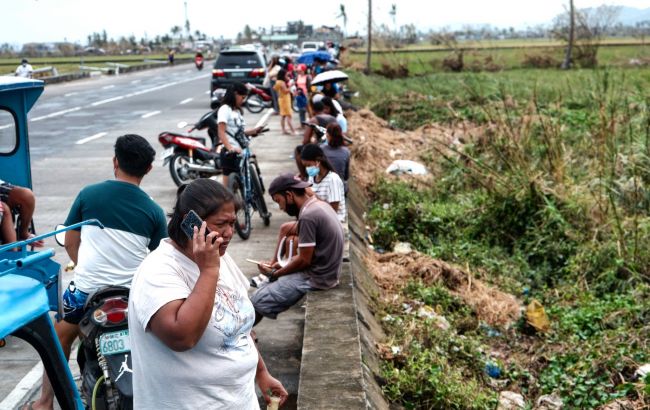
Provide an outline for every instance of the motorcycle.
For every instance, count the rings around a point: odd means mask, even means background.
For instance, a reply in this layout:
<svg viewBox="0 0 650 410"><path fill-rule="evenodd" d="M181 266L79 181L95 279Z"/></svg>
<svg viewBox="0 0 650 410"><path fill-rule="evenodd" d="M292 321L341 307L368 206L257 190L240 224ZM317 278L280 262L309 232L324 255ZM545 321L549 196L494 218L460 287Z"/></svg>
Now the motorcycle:
<svg viewBox="0 0 650 410"><path fill-rule="evenodd" d="M255 84L247 83L245 84L249 91L249 94L244 103L245 107L252 113L258 113L267 108L271 108L273 105L273 100L271 94L270 88L263 87L254 85Z"/></svg>
<svg viewBox="0 0 650 410"><path fill-rule="evenodd" d="M163 160L163 167L169 165L170 174L177 187L199 178L207 178L222 174L219 156L220 143L217 135L216 112L210 111L201 117L198 122L191 127L188 132L206 129L212 144L212 148L206 147L206 139L202 137L197 137L190 135L173 132L161 132L157 138L165 149L162 156ZM180 128L185 127L187 123L179 123Z"/></svg>
<svg viewBox="0 0 650 410"><path fill-rule="evenodd" d="M121 286L107 286L90 295L84 306L83 316L79 323L81 343L78 350L77 359L81 375L81 384L80 393L86 400L87 408L98 410L133 410L133 391L131 353L128 325L128 307L129 289ZM58 234L55 238L59 245L64 246L64 237ZM57 231L64 226L58 225Z"/></svg>
<svg viewBox="0 0 650 410"><path fill-rule="evenodd" d="M195 65L196 67L199 71L203 69L204 63L204 59L202 54L198 52L194 59Z"/></svg>

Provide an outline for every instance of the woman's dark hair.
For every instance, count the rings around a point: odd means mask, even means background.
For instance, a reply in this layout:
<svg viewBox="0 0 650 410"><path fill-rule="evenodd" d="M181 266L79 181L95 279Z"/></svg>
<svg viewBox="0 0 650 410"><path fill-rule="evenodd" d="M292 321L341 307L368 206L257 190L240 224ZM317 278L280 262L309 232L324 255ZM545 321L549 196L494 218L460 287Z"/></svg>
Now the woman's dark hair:
<svg viewBox="0 0 650 410"><path fill-rule="evenodd" d="M303 146L300 154L301 156L301 160L314 161L318 161L329 171L336 171L318 144L307 144Z"/></svg>
<svg viewBox="0 0 650 410"><path fill-rule="evenodd" d="M336 107L333 103L332 99L329 97L323 97L321 100L324 106L329 108L330 112L329 114L335 117L340 113Z"/></svg>
<svg viewBox="0 0 650 410"><path fill-rule="evenodd" d="M222 101L222 105L226 105L230 106L234 110L236 109L243 113L242 107L237 107L236 102L236 94L247 96L248 94L248 88L242 83L234 83L228 88L224 96Z"/></svg>
<svg viewBox="0 0 650 410"><path fill-rule="evenodd" d="M286 80L287 70L283 68L279 70L277 76L277 80L281 80L286 82Z"/></svg>
<svg viewBox="0 0 650 410"><path fill-rule="evenodd" d="M136 134L127 134L117 138L114 147L115 156L117 160L119 168L129 175L140 178L144 176L148 171L155 157L155 151L146 139Z"/></svg>
<svg viewBox="0 0 650 410"><path fill-rule="evenodd" d="M221 184L211 179L202 178L194 181L189 184L180 186L177 192L177 200L172 212L169 214L170 220L168 224L168 234L171 239L182 248L185 248L190 239L185 234L181 228L181 224L185 216L190 210L194 210L200 218L204 220L211 215L217 212L227 203L234 203L237 211L241 206L235 199L232 193Z"/></svg>
<svg viewBox="0 0 650 410"><path fill-rule="evenodd" d="M332 148L336 148L344 145L344 142L342 130L338 123L334 122L329 124L326 129L327 129L327 134L331 137L327 144Z"/></svg>

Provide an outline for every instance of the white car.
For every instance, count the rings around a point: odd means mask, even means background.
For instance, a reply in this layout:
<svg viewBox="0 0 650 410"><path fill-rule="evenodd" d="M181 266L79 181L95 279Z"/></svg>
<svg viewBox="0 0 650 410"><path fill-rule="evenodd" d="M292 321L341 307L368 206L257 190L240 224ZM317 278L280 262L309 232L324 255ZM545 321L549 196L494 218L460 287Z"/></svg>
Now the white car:
<svg viewBox="0 0 650 410"><path fill-rule="evenodd" d="M302 43L301 48L301 53L309 52L314 51L318 51L320 47L322 47L325 45L321 42L315 42L307 41Z"/></svg>

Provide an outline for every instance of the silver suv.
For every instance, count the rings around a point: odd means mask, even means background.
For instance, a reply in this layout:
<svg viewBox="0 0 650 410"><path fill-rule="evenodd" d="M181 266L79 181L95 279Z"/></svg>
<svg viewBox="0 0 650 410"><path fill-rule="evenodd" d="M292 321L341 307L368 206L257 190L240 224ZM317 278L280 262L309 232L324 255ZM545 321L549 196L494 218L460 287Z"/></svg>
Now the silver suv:
<svg viewBox="0 0 650 410"><path fill-rule="evenodd" d="M236 48L231 49L222 50L216 60L212 71L211 88L211 92L219 88L226 88L230 85L237 82L242 83L252 83L258 85L262 84L267 74L266 65L266 61L262 53L257 50L251 50Z"/></svg>

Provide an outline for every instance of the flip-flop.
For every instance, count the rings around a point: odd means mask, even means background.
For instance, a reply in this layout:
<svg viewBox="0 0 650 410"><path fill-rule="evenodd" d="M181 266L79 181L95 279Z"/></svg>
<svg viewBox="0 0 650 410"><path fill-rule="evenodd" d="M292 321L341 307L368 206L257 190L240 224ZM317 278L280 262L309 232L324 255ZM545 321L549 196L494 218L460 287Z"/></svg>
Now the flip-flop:
<svg viewBox="0 0 650 410"><path fill-rule="evenodd" d="M34 410L33 406L35 402L36 401L29 401L31 402L24 403L20 408L20 410Z"/></svg>

